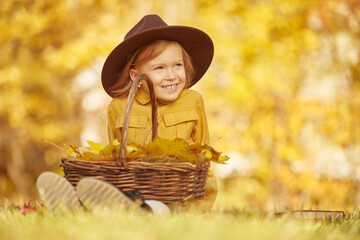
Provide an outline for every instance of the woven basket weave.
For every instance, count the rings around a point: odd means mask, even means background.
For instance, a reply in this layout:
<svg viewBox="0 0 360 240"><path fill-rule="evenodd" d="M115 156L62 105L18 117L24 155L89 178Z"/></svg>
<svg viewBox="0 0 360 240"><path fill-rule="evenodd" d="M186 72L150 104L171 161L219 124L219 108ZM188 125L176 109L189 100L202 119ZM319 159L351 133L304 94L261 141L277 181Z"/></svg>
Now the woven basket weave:
<svg viewBox="0 0 360 240"><path fill-rule="evenodd" d="M126 109L119 154L116 161L88 161L66 157L63 157L61 165L68 181L75 187L79 180L85 177L94 177L108 182L114 185L122 191L131 191L138 190L145 200L157 200L166 203L172 203L183 204L190 200L196 200L203 199L205 192L205 187L208 171L210 165L209 161L205 161L193 163L181 161L171 156L160 156L151 155L140 158L130 159L126 158L126 153L127 135L131 108L134 97L140 81L145 80L149 88L152 108L152 140L157 136L157 107L152 84L146 75L142 74L135 79L131 87L127 104Z"/></svg>

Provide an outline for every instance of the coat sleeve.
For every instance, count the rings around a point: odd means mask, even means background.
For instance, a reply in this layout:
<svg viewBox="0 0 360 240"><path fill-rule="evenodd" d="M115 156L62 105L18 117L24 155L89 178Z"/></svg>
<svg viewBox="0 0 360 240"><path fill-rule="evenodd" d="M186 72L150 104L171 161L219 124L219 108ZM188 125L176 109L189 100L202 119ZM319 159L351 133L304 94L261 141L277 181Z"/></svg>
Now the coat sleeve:
<svg viewBox="0 0 360 240"><path fill-rule="evenodd" d="M110 106L109 104L107 115L108 123L108 135L109 143L112 143L114 141L115 137L115 125L116 119L114 115Z"/></svg>
<svg viewBox="0 0 360 240"><path fill-rule="evenodd" d="M121 140L121 129L117 128L116 127L117 117L118 117L116 109L116 107L117 109L119 104L115 102L114 98L113 101L109 104L107 113L108 127L108 135L109 143L111 144L116 139Z"/></svg>
<svg viewBox="0 0 360 240"><path fill-rule="evenodd" d="M198 122L195 127L194 130L192 138L194 143L209 144L210 144L209 135L209 133L207 121L205 110L204 102L202 96L199 94L197 99L196 106L197 113L199 118Z"/></svg>

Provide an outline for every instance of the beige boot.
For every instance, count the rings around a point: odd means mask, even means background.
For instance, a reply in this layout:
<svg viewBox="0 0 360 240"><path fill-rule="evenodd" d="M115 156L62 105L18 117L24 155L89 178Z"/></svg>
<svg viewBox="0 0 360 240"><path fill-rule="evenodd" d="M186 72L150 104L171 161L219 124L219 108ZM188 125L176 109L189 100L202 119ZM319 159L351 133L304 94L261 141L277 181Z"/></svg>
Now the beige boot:
<svg viewBox="0 0 360 240"><path fill-rule="evenodd" d="M77 209L81 207L77 194L73 186L64 178L59 175L52 172L45 172L38 176L36 184L37 190L41 200L43 201L45 206L52 210L56 207L59 207L64 210L68 210L72 211Z"/></svg>

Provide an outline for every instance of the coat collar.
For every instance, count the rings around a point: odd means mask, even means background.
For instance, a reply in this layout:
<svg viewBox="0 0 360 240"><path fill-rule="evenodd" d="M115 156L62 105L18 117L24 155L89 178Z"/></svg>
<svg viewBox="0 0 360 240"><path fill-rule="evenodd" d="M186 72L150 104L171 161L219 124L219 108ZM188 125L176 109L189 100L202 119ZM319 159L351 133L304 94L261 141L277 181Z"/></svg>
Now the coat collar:
<svg viewBox="0 0 360 240"><path fill-rule="evenodd" d="M148 93L141 89L139 89L137 96L136 94L136 99L140 104L145 105L149 103L150 101L150 97L149 93Z"/></svg>

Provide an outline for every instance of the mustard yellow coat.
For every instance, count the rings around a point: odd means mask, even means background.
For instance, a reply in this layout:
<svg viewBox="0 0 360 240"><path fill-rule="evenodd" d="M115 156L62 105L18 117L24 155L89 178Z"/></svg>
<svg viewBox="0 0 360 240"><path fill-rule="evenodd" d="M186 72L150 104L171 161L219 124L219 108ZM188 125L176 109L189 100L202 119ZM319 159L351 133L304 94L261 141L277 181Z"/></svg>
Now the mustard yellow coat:
<svg viewBox="0 0 360 240"><path fill-rule="evenodd" d="M202 97L197 91L185 89L179 96L177 100L168 104L158 105L158 137L170 140L177 138L181 138L186 140L191 143L195 143L210 144L209 139L209 135L207 121ZM128 143L145 144L151 142L151 111L150 98L149 94L142 90L139 90L137 95L134 100L131 113L128 134ZM108 136L111 143L115 139L121 140L121 132L123 125L125 110L127 102L127 98L114 98L108 106ZM200 204L204 211L209 211L214 203L217 193L216 181L214 177L208 177L205 198Z"/></svg>

